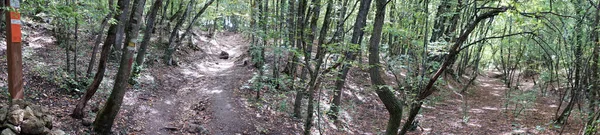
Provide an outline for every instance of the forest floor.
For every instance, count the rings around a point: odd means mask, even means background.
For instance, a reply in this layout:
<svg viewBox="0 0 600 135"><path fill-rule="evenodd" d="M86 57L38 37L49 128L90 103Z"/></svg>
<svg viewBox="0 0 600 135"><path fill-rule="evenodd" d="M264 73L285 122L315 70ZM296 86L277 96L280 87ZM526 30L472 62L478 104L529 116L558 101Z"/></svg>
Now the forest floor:
<svg viewBox="0 0 600 135"><path fill-rule="evenodd" d="M418 118L421 122L422 127L414 134L444 134L448 133L455 134L503 134L507 135L514 134L562 134L577 134L582 126L582 122L581 115L574 110L569 120L569 124L565 127L555 126L552 122L554 115L559 103L554 98L559 98L552 96L543 96L534 91L535 87L532 79L523 79L519 82L519 88L512 93L512 97L504 97L507 89L500 78L493 78L501 73L492 71L487 71L478 77L473 85L468 88L465 94L459 93L468 81L467 77L463 77L463 83L450 81L446 87L435 95L432 104L424 106L423 113ZM435 99L440 97L445 97L436 102ZM530 91L533 94L527 95Z"/></svg>
<svg viewBox="0 0 600 135"><path fill-rule="evenodd" d="M134 129L143 134L184 134L188 133L217 134L258 134L252 120L249 115L241 105L242 100L234 95L233 91L241 86L242 82L252 77L252 70L241 63L236 61L245 53L248 45L240 34L219 35L212 39L204 39L208 42L199 42L203 51L195 51L180 59L178 66L154 68L149 68L147 72L143 73L140 78L140 88L128 93L125 99L125 105L130 107L132 116L130 124L138 127ZM218 56L222 51L229 52L230 59L219 59Z"/></svg>
<svg viewBox="0 0 600 135"><path fill-rule="evenodd" d="M253 101L254 91L248 89L249 81L255 74L256 70L248 64L248 40L240 34L228 33L219 33L212 39L196 33L193 40L177 53L178 66L166 66L160 62L160 52L150 52L148 59L148 66L141 74L136 85L131 86L125 96L124 102L114 127L115 134L259 134L299 134L302 129L302 121L291 117L290 113L294 95L293 91L275 91L265 88L260 101ZM563 128L549 124L559 104L556 96L543 96L537 92L533 101L521 101L513 102L506 108L507 98L503 96L506 90L500 78L492 78L495 71L484 71L464 95L458 93L464 83L450 81L430 98L418 118L420 127L408 134L559 134L562 129L565 134L578 134L582 122L580 113L573 113L568 125ZM24 73L26 98L49 109L51 114L55 116L54 127L75 135L90 133L92 120L110 92L118 64L114 59L108 62L105 78L98 92L89 103L88 114L84 120L74 119L68 116L74 108L82 92L78 90L65 90L61 84L68 75L62 70L65 66L65 59L64 49L56 45L47 24L32 23L24 27ZM371 90L367 72L358 68L352 68L343 94L344 98L340 115L343 124L336 125L322 114L329 108L332 79L325 79L323 94L316 97L320 102L313 133L319 128L326 134L380 134L384 128L387 120L387 112L373 90ZM8 100L6 89L6 59L0 59L0 86L3 92L0 96L0 105L6 105ZM91 47L85 45L78 54L79 72L84 72L91 55L89 51ZM535 89L530 80L522 80L520 94ZM515 116L515 102L527 108ZM230 59L219 59L218 54L222 51L229 52ZM0 42L0 55L5 56L5 42ZM463 101L467 102L467 109L463 107ZM150 50L160 51L159 47Z"/></svg>

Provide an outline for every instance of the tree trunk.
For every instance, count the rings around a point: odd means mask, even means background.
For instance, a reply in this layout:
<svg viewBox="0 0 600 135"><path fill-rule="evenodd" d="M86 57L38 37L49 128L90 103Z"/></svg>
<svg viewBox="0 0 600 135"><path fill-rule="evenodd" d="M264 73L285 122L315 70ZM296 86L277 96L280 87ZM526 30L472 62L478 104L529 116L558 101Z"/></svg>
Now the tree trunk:
<svg viewBox="0 0 600 135"><path fill-rule="evenodd" d="M135 0L133 6L131 15L128 27L127 40L128 41L127 46L122 49L123 53L120 64L115 81L113 89L102 110L98 114L95 120L94 125L94 131L100 134L109 134L115 119L120 109L123 99L125 93L128 85L128 79L130 76L133 60L133 56L135 52L137 41L137 39L141 21L141 17L144 9L145 0Z"/></svg>
<svg viewBox="0 0 600 135"><path fill-rule="evenodd" d="M307 0L300 0L300 2L298 8L296 24L296 44L297 48L303 48L304 43L305 45L304 38L304 24L305 16L304 16L306 9L307 4ZM304 92L302 88L300 88L296 90L296 95L294 103L294 107L293 116L297 118L301 118L301 110L302 100L304 96ZM295 59L295 60L299 61L299 58ZM305 49L301 49L299 50L303 50ZM296 72L295 70L292 72Z"/></svg>
<svg viewBox="0 0 600 135"><path fill-rule="evenodd" d="M333 100L333 104L331 108L332 113L328 115L337 121L337 117L339 113L339 107L341 106L342 90L345 83L345 80L349 71L352 66L349 62L353 62L356 58L355 54L357 50L347 50L344 54L345 59L345 63L342 68L341 74L338 74L338 78L335 83L334 95ZM351 45L360 44L359 39L363 37L364 32L364 28L366 25L367 14L368 14L371 3L371 0L361 0L361 4L354 24L353 33L351 40Z"/></svg>
<svg viewBox="0 0 600 135"><path fill-rule="evenodd" d="M375 21L373 27L373 32L369 44L369 71L371 82L376 88L376 92L378 96L385 106L390 116L386 129L386 135L396 135L398 131L398 127L400 126L402 110L402 105L391 90L386 87L387 84L381 75L379 52L379 46L381 39L382 32L382 28L384 24L385 14L386 0L376 0L376 8Z"/></svg>
<svg viewBox="0 0 600 135"><path fill-rule="evenodd" d="M455 61L454 57L460 52L459 48L467 39L471 33L480 22L488 18L491 18L499 14L508 10L508 7L501 7L477 16L471 23L467 24L462 33L459 37L455 39L456 42L449 48L449 52L446 56L444 61L434 75L430 79L424 88L417 94L417 100L413 103L409 113L409 117L403 126L402 131L401 129L400 134L405 134L412 124L416 115L417 115L421 108L422 103L424 99L431 95L435 90L433 86L437 80L448 67L452 63Z"/></svg>
<svg viewBox="0 0 600 135"><path fill-rule="evenodd" d="M174 37L175 39L175 41L172 45L171 38L169 40L169 49L168 47L166 54L165 52L165 57L168 64L168 65L172 65L173 63L172 56L177 49L181 44L181 43L185 38L190 33L193 26L193 25L197 20L206 10L215 0L210 0L205 4L193 18L190 22L185 31L180 37ZM176 34L177 34L177 32L174 28L173 32ZM181 18L183 19L179 21L185 20L185 18ZM175 28L178 29L180 28Z"/></svg>
<svg viewBox="0 0 600 135"><path fill-rule="evenodd" d="M100 28L96 34L97 36L95 40L94 45L92 51L91 59L88 65L87 72L86 70L86 75L87 77L91 77L93 68L96 60L96 57L100 43L104 33L104 30L107 24L108 24L108 20L112 17L112 12L110 12L103 20L101 24ZM108 5L112 5L113 1L114 0L110 0L110 4ZM113 6L108 6L111 7Z"/></svg>
<svg viewBox="0 0 600 135"><path fill-rule="evenodd" d="M316 62L314 70L312 70L311 80L309 84L310 88L308 93L309 95L308 102L309 100L307 111L307 116L305 126L305 130L304 134L309 135L310 133L313 119L314 101L314 92L320 87L318 82L319 80L321 66L324 61L324 57L327 52L324 43L326 37L328 33L331 20L332 16L331 18L333 4L333 0L328 0L323 23L317 41L317 47ZM316 16L312 16L319 18L318 14L313 14ZM312 65L309 63L304 63L307 65ZM309 66L306 68L310 68L313 66ZM319 5L315 7L316 9ZM316 99L319 100L321 99Z"/></svg>
<svg viewBox="0 0 600 135"><path fill-rule="evenodd" d="M93 81L88 87L83 97L82 97L71 115L74 118L80 119L84 117L83 111L85 108L88 100L94 95L97 90L103 79L106 68L106 64L110 50L112 46L116 41L117 27L121 27L112 23L109 28L108 33L106 39L102 48L101 55L99 62L98 68ZM129 5L129 0L119 0L117 4L119 5L114 17L115 20L119 20L121 23L123 18L122 18L119 12L125 9L122 9Z"/></svg>
<svg viewBox="0 0 600 135"><path fill-rule="evenodd" d="M130 6L132 5L128 4L127 7L124 8L123 12L120 17L121 17L122 21L121 21L117 24L120 25L117 30L117 34L115 43L113 47L113 51L114 51L117 57L115 58L119 58L120 54L119 49L120 51L123 47L122 45L125 34L126 26L127 26L129 22Z"/></svg>
<svg viewBox="0 0 600 135"><path fill-rule="evenodd" d="M162 0L156 0L153 5L150 12L148 17L148 21L146 23L146 28L144 31L144 36L139 49L136 59L136 66L143 67L143 65L146 53L147 48L153 33L152 32L154 29L155 22L157 14L159 10L162 5Z"/></svg>
<svg viewBox="0 0 600 135"><path fill-rule="evenodd" d="M187 6L184 12L182 17L178 20L171 33L168 42L168 47L165 51L164 56L165 63L168 65L173 65L171 57L175 50L175 45L173 44L175 41L179 36L178 32L180 28L182 26L188 15L190 10L191 10L193 3L195 3L195 0L191 0Z"/></svg>
<svg viewBox="0 0 600 135"><path fill-rule="evenodd" d="M591 42L593 47L594 47L592 55L592 63L591 68L592 72L590 77L592 87L589 89L588 96L589 103L588 107L589 111L588 116L588 121L585 128L588 129L596 129L597 125L596 121L599 113L600 112L597 107L598 105L598 97L597 95L600 88L598 84L600 79L599 80L600 74L600 70L597 65L600 63L600 57L599 59L600 51L600 46L599 42L598 28L600 24L600 9L596 9L595 14L595 19L592 25ZM600 6L600 2L598 2L597 6ZM592 134L594 133L589 133L585 130L587 134Z"/></svg>

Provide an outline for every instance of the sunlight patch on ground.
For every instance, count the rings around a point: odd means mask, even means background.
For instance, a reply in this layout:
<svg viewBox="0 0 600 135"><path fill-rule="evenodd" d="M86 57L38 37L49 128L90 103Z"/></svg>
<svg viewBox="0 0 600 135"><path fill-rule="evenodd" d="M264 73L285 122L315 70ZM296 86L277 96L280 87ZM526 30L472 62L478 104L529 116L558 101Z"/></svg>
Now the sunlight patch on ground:
<svg viewBox="0 0 600 135"><path fill-rule="evenodd" d="M429 109L433 109L431 110L437 109L433 106L422 105L422 108Z"/></svg>
<svg viewBox="0 0 600 135"><path fill-rule="evenodd" d="M451 128L452 127L461 128L463 128L463 123L462 119L457 119L453 121L450 123Z"/></svg>
<svg viewBox="0 0 600 135"><path fill-rule="evenodd" d="M139 108L140 112L149 113L155 114L159 112L155 109L149 106L143 105L142 104Z"/></svg>
<svg viewBox="0 0 600 135"><path fill-rule="evenodd" d="M486 107L482 107L482 109L487 110L489 110L498 111L499 109L495 107L491 107L487 106Z"/></svg>
<svg viewBox="0 0 600 135"><path fill-rule="evenodd" d="M494 95L492 96L500 97L504 94L499 91L491 91L490 94Z"/></svg>
<svg viewBox="0 0 600 135"><path fill-rule="evenodd" d="M201 71L206 71L206 73L210 73L210 74L224 71L234 66L236 64L232 62L217 63L219 62L216 63L196 63L195 65L198 69L196 70Z"/></svg>
<svg viewBox="0 0 600 135"><path fill-rule="evenodd" d="M451 103L462 103L462 100L458 99L453 99L451 100L447 100Z"/></svg>
<svg viewBox="0 0 600 135"><path fill-rule="evenodd" d="M137 100L137 96L133 93L135 92L129 91L127 91L123 99L123 104L126 105L130 105L128 106L136 104Z"/></svg>
<svg viewBox="0 0 600 135"><path fill-rule="evenodd" d="M482 125L477 123L479 122L476 120L469 120L471 121L467 122L467 125L473 127L482 127Z"/></svg>
<svg viewBox="0 0 600 135"><path fill-rule="evenodd" d="M481 83L480 86L483 87L490 87L493 85L489 83Z"/></svg>
<svg viewBox="0 0 600 135"><path fill-rule="evenodd" d="M557 108L558 106L554 104L548 106L552 108Z"/></svg>
<svg viewBox="0 0 600 135"><path fill-rule="evenodd" d="M342 120L346 120L345 124L346 123L353 123L353 119L348 112L342 110L342 111L339 112L340 114L343 118Z"/></svg>
<svg viewBox="0 0 600 135"><path fill-rule="evenodd" d="M355 94L355 95L360 101L364 103L365 101L366 103L365 99L366 98L358 94Z"/></svg>
<svg viewBox="0 0 600 135"><path fill-rule="evenodd" d="M525 109L525 111L538 111L538 109L534 108L530 108L532 109Z"/></svg>
<svg viewBox="0 0 600 135"><path fill-rule="evenodd" d="M480 109L470 109L469 112L472 113L481 113L486 112L484 110Z"/></svg>
<svg viewBox="0 0 600 135"><path fill-rule="evenodd" d="M200 75L199 73L188 68L184 68L183 70L182 68L180 72L184 75L186 76L190 76L196 78L202 77L205 75Z"/></svg>
<svg viewBox="0 0 600 135"><path fill-rule="evenodd" d="M218 94L223 92L223 90L208 90L207 93L212 94Z"/></svg>
<svg viewBox="0 0 600 135"><path fill-rule="evenodd" d="M155 79L151 74L147 73L143 73L143 75L141 75L138 79L140 82L153 83L155 82Z"/></svg>

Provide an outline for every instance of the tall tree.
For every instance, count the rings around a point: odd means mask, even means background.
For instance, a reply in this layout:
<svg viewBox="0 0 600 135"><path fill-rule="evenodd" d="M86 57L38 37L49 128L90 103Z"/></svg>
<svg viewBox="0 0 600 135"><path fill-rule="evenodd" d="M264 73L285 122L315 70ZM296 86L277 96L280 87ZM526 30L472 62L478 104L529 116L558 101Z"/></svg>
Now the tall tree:
<svg viewBox="0 0 600 135"><path fill-rule="evenodd" d="M173 55L178 48L181 43L190 32L191 34L191 30L194 25L196 21L206 10L215 0L209 0L204 5L195 15L191 21L189 23L183 34L181 35L178 34L179 29L183 24L187 17L183 17L178 21L173 30L169 39L168 47L165 52L164 58L166 63L169 65L173 65L174 63L172 54ZM190 13L184 13L184 16L188 16L186 15ZM191 8L190 4L189 6L188 4L188 8ZM187 8L185 12L189 12ZM193 2L195 0L192 0L192 4Z"/></svg>
<svg viewBox="0 0 600 135"><path fill-rule="evenodd" d="M96 117L94 124L94 131L101 134L106 134L110 133L112 126L117 115L120 109L123 99L125 93L128 85L128 79L130 76L133 60L133 56L135 52L136 46L138 39L137 39L140 26L142 19L141 17L144 9L145 0L135 0L133 4L132 12L130 18L131 18L128 25L127 40L127 46L122 49L123 53L120 64L115 81L113 89L103 108Z"/></svg>
<svg viewBox="0 0 600 135"><path fill-rule="evenodd" d="M100 58L98 68L93 81L88 87L83 97L81 97L76 107L71 115L74 118L80 119L84 117L84 112L82 111L86 108L87 103L96 92L104 77L106 69L106 64L110 50L113 44L115 44L116 40L117 33L117 29L120 25L115 24L111 24L109 28L107 36L102 49ZM124 8L128 7L130 0L119 0L117 4L118 8L114 14L114 19L120 21L117 23L122 23L126 16L121 15L121 11L125 10ZM108 13L111 14L113 13Z"/></svg>
<svg viewBox="0 0 600 135"><path fill-rule="evenodd" d="M175 50L175 46L174 42L176 41L179 36L179 29L183 26L184 22L187 18L188 14L195 2L195 0L191 0L188 4L183 12L183 13L182 17L178 20L170 34L167 46L169 47L165 50L164 59L166 64L168 65L172 65L174 64L172 60L172 54L173 54Z"/></svg>
<svg viewBox="0 0 600 135"><path fill-rule="evenodd" d="M341 73L338 74L338 78L335 83L333 102L331 109L332 113L329 113L329 116L336 120L339 113L339 109L341 105L342 94L342 90L349 71L352 66L351 62L353 62L356 58L356 49L348 49L344 54L344 63L341 69ZM358 14L355 21L353 29L353 34L350 42L350 46L355 46L360 44L359 41L363 37L364 33L364 29L366 25L367 14L368 14L371 3L371 0L361 0L360 4ZM351 48L353 47L348 47Z"/></svg>
<svg viewBox="0 0 600 135"><path fill-rule="evenodd" d="M384 24L386 5L387 4L386 0L376 0L376 10L375 19L373 27L372 33L369 44L369 73L371 80L371 82L375 88L377 94L387 109L390 116L388 122L386 129L386 135L396 135L398 131L398 127L400 126L402 110L402 104L396 98L394 94L390 88L389 90L385 81L381 75L381 67L379 51L383 25Z"/></svg>
<svg viewBox="0 0 600 135"><path fill-rule="evenodd" d="M322 73L321 71L322 63L323 65L325 55L327 52L325 45L325 39L328 33L331 21L332 15L333 0L328 0L323 23L319 33L319 37L318 37L316 42L317 48L317 53L315 57L316 62L313 69L313 65L305 61L305 63L311 76L309 83L307 88L309 88L308 93L309 94L308 101L307 116L305 126L305 130L304 134L309 135L311 129L313 117L314 103L314 94L316 90L320 88L320 83L319 79ZM315 10L314 17L320 17L315 13L319 10ZM319 1L316 3L319 4L321 2ZM314 8L318 8L318 5ZM312 20L315 21L317 20Z"/></svg>
<svg viewBox="0 0 600 135"><path fill-rule="evenodd" d="M163 0L155 0L155 1L151 8L146 24L146 28L144 31L144 36L139 49L138 53L136 57L136 64L134 65L138 66L143 67L143 65L148 45L150 41L151 36L152 37L155 24L156 17L159 10L162 6Z"/></svg>
<svg viewBox="0 0 600 135"><path fill-rule="evenodd" d="M304 40L305 22L305 15L307 3L307 0L300 0L298 7L297 13L296 14L297 18L296 23L296 37L295 35L296 44L297 48L302 48L299 50L304 50L303 46L306 44L303 40ZM296 95L294 103L293 116L297 118L301 118L301 110L302 100L304 96L304 90L301 88L297 89L296 90ZM296 62L298 58L292 60L292 67L297 67L296 66ZM292 68L292 72L296 72L294 68Z"/></svg>

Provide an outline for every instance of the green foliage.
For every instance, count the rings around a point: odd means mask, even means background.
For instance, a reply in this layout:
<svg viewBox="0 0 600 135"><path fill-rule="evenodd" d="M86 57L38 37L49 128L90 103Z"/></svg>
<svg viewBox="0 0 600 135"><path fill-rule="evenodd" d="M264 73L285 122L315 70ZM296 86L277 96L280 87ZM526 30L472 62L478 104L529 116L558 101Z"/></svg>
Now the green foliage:
<svg viewBox="0 0 600 135"><path fill-rule="evenodd" d="M537 98L537 92L534 90L521 91L519 90L514 90L515 92L508 100L508 104L512 104L514 105L514 109L513 107L512 112L515 117L519 117L524 110L530 108L534 105Z"/></svg>
<svg viewBox="0 0 600 135"><path fill-rule="evenodd" d="M49 69L42 66L44 65L37 65L33 67L32 72L33 72L38 75L42 78L54 84L59 86L59 88L60 88L67 91L68 92L74 92L81 93L85 92L85 91L87 87L93 80L90 78L91 79L74 78L74 75L67 72L59 68L57 69Z"/></svg>

